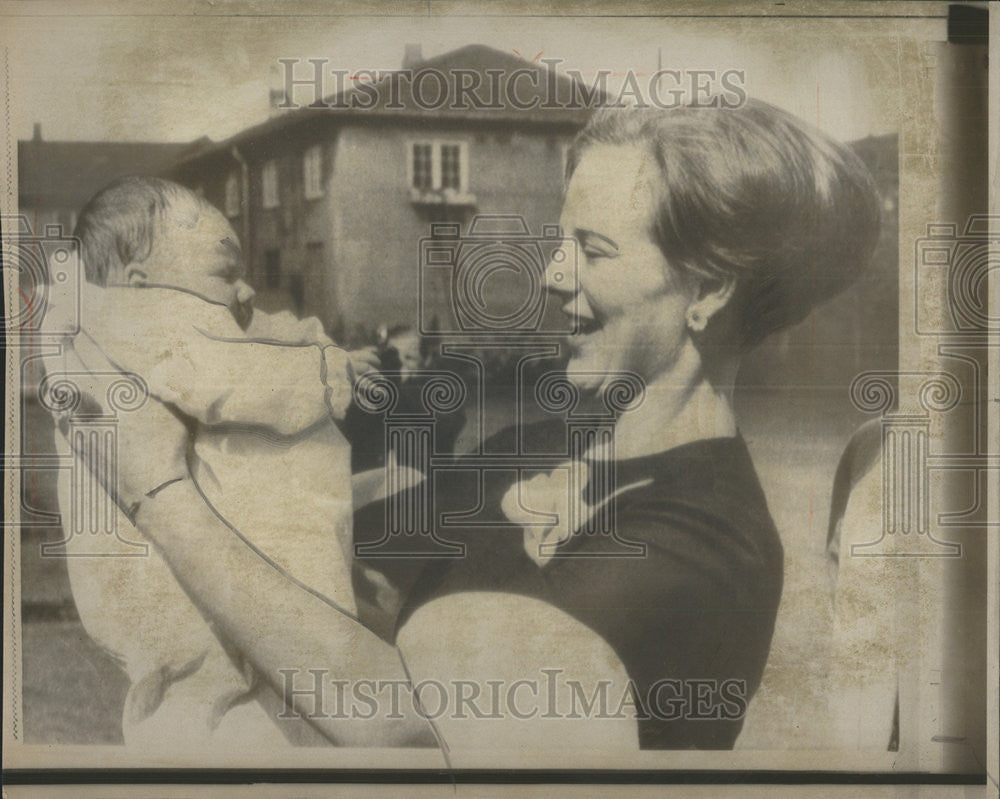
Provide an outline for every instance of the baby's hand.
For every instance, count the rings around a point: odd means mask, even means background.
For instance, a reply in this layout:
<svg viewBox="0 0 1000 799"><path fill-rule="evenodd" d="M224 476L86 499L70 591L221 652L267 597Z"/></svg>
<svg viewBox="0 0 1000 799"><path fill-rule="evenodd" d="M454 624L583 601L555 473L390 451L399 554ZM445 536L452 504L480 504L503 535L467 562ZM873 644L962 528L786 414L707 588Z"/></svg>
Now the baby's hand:
<svg viewBox="0 0 1000 799"><path fill-rule="evenodd" d="M348 357L356 378L380 367L381 363L377 350L374 346L368 346L348 353Z"/></svg>
<svg viewBox="0 0 1000 799"><path fill-rule="evenodd" d="M322 377L326 385L326 402L332 416L337 420L343 420L350 405L353 400L353 391L355 375L351 354L332 344L323 348L323 364Z"/></svg>
<svg viewBox="0 0 1000 799"><path fill-rule="evenodd" d="M283 343L305 345L314 344L324 346L334 343L326 333L320 320L315 317L300 319L288 310L269 313L255 309L249 325L245 331L248 338L279 341Z"/></svg>

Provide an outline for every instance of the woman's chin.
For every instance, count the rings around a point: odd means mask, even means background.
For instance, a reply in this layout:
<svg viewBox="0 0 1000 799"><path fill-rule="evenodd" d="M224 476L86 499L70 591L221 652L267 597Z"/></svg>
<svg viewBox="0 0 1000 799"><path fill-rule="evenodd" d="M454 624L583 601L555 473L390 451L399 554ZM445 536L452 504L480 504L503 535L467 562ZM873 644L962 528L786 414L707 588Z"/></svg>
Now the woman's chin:
<svg viewBox="0 0 1000 799"><path fill-rule="evenodd" d="M589 363L587 358L572 358L566 366L566 377L582 395L590 396L599 393L607 381L608 375L607 369L601 368L597 363Z"/></svg>

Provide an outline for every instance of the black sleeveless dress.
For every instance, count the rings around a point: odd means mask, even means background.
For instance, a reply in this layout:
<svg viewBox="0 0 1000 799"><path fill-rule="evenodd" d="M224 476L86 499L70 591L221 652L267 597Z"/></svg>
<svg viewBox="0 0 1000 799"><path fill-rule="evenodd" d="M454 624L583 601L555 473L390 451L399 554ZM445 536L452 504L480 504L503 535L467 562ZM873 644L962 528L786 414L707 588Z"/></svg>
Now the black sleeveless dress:
<svg viewBox="0 0 1000 799"><path fill-rule="evenodd" d="M526 554L522 527L473 525L441 533L440 538L465 544L465 557L427 560L408 593L393 627L399 631L415 610L432 599L469 591L502 591L536 598L555 606L594 630L615 650L628 672L638 719L640 746L645 749L731 749L742 727L747 704L758 687L767 658L782 588L783 550L744 440L740 436L691 442L665 452L616 462L616 487L637 486L614 497L614 535L576 533L559 545L553 558L541 566ZM477 518L504 518L499 503L517 475L499 473L480 488L472 471L451 476L435 496L436 510L469 508L481 490L484 510ZM591 506L603 500L597 480L584 487L584 497ZM355 529L372 529L370 518Z"/></svg>

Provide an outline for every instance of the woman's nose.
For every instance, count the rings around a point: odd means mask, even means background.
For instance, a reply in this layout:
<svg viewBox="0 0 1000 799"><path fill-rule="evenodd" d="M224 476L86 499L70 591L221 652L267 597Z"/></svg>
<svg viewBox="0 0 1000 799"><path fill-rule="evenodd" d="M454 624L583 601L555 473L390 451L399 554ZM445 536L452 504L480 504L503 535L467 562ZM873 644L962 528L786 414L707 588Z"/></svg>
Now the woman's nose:
<svg viewBox="0 0 1000 799"><path fill-rule="evenodd" d="M562 294L576 294L579 289L576 271L577 265L574 255L575 251L575 242L567 240L553 252L544 273L544 287L550 291Z"/></svg>

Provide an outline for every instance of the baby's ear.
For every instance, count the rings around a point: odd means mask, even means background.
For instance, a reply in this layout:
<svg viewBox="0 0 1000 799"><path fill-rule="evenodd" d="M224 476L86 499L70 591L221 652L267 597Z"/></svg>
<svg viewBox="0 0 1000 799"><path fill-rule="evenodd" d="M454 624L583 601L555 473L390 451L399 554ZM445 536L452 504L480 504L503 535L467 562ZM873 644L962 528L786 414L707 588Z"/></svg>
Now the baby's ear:
<svg viewBox="0 0 1000 799"><path fill-rule="evenodd" d="M146 272L139 268L137 264L129 264L124 269L124 283L130 286L140 286L145 285L148 281L148 276Z"/></svg>

